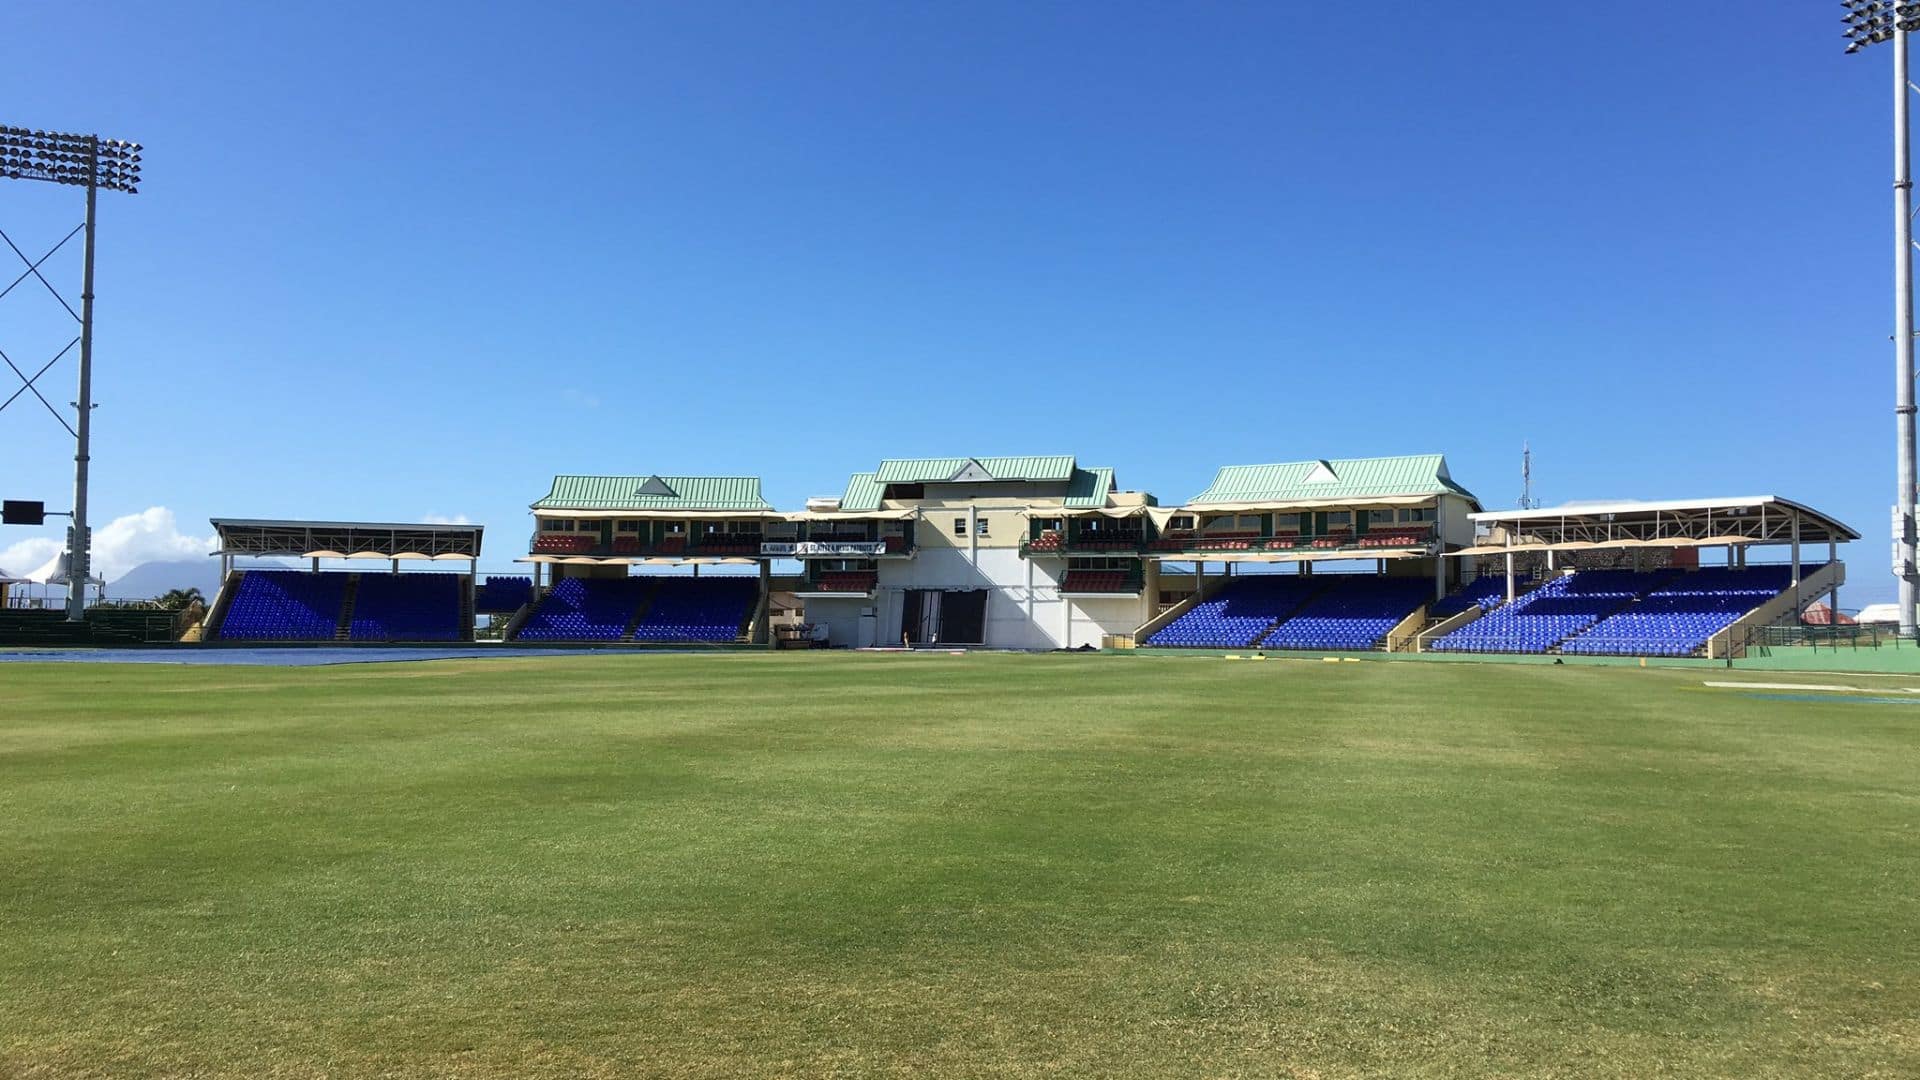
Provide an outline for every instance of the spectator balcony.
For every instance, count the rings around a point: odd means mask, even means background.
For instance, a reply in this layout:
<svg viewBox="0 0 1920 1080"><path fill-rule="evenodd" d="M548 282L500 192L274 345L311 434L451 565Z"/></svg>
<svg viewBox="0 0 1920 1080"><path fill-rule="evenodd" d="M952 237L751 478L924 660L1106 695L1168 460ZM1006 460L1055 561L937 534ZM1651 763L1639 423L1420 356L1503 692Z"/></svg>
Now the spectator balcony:
<svg viewBox="0 0 1920 1080"><path fill-rule="evenodd" d="M1215 531L1171 530L1151 542L1146 549L1153 554L1167 556L1248 553L1303 553L1352 552L1354 558L1365 558L1379 552L1429 549L1435 539L1432 525L1417 524L1379 525L1359 534L1352 527L1334 527L1315 533L1277 530L1271 533L1256 531Z"/></svg>
<svg viewBox="0 0 1920 1080"><path fill-rule="evenodd" d="M871 597L877 588L877 570L835 570L821 569L808 575L797 595L808 596Z"/></svg>
<svg viewBox="0 0 1920 1080"><path fill-rule="evenodd" d="M1133 571L1117 570L1075 570L1069 569L1060 587L1061 594L1071 596L1134 596L1139 594L1144 586L1143 576L1137 569Z"/></svg>
<svg viewBox="0 0 1920 1080"><path fill-rule="evenodd" d="M1081 528L1070 525L1065 529L1039 528L1021 543L1020 551L1023 557L1042 556L1103 556L1122 557L1137 556L1147 549L1146 534L1138 528L1108 529Z"/></svg>
<svg viewBox="0 0 1920 1080"><path fill-rule="evenodd" d="M536 555L569 556L596 558L762 558L762 536L758 533L735 533L669 534L652 539L628 534L618 534L609 539L585 533L535 533L530 541L530 553Z"/></svg>

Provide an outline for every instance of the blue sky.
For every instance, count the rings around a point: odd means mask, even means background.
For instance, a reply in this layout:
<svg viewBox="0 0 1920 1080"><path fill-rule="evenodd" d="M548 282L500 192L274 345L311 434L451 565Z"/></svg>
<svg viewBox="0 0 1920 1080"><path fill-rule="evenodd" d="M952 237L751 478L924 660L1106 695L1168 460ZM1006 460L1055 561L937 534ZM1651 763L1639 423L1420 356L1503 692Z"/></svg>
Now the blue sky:
<svg viewBox="0 0 1920 1080"><path fill-rule="evenodd" d="M0 18L0 121L141 140L149 179L137 197L103 197L98 287L95 521L166 507L190 537L213 515L407 520L457 515L489 525L493 566L524 549L527 507L555 472L755 473L781 506L828 493L884 456L1069 452L1171 502L1197 494L1220 464L1440 450L1490 507L1515 501L1521 441L1533 444L1537 493L1546 500L1777 493L1832 511L1861 531L1847 606L1892 597L1884 537L1892 482L1887 55L1842 56L1837 5L1776 0L1702 11L1623 0L1589 5L1392 4L1361 21L1350 5L882 4L522 5L12 4ZM0 412L0 489L67 504L71 449L35 402ZM79 221L74 191L14 181L0 186L0 228L37 250ZM0 302L0 348L32 369L67 340L50 299L24 287ZM30 530L0 532L0 567L27 556ZM70 364L47 376L56 404L72 398ZM78 259L48 266L78 293Z"/></svg>

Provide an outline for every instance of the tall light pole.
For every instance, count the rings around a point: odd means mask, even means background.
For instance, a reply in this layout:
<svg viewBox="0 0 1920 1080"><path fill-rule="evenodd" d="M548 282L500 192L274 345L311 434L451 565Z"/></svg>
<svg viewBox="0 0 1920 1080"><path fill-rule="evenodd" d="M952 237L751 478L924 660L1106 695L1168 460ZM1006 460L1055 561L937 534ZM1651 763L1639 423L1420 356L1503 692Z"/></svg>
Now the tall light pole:
<svg viewBox="0 0 1920 1080"><path fill-rule="evenodd" d="M85 188L84 249L79 339L77 419L72 430L76 441L73 508L68 540L68 619L79 622L84 617L85 587L90 575L91 538L87 512L90 454L93 288L97 191L103 188L135 195L140 178L140 144L97 137L0 126L0 178L39 180ZM37 263L29 263L29 272L39 278ZM32 390L32 378L20 377Z"/></svg>
<svg viewBox="0 0 1920 1080"><path fill-rule="evenodd" d="M1909 111L1908 32L1920 28L1920 4L1882 0L1843 0L1846 52L1850 54L1884 41L1892 44L1894 76L1894 252L1897 463L1897 500L1892 514L1893 567L1899 583L1899 631L1902 637L1916 637L1916 583L1920 578L1916 555L1916 466L1914 324L1912 281L1913 239Z"/></svg>

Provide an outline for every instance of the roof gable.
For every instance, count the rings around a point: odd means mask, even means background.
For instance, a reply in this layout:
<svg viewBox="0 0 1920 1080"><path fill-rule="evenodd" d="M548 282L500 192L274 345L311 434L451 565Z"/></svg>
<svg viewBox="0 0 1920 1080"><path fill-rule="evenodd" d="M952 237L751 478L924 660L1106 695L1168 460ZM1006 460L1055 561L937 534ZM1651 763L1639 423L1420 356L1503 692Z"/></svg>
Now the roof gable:
<svg viewBox="0 0 1920 1080"><path fill-rule="evenodd" d="M1001 457L962 457L883 460L873 475L880 485L955 482L1070 481L1075 468L1074 458L1070 455ZM984 476L973 473L977 468Z"/></svg>
<svg viewBox="0 0 1920 1080"><path fill-rule="evenodd" d="M1192 500L1192 504L1334 500L1420 495L1457 494L1478 503L1473 494L1453 482L1441 454L1353 459L1325 459L1264 465L1225 466L1218 471L1210 487Z"/></svg>
<svg viewBox="0 0 1920 1080"><path fill-rule="evenodd" d="M555 477L549 494L532 504L533 509L612 510L724 510L765 511L773 509L761 496L761 480L755 477L642 476L598 476L562 474Z"/></svg>

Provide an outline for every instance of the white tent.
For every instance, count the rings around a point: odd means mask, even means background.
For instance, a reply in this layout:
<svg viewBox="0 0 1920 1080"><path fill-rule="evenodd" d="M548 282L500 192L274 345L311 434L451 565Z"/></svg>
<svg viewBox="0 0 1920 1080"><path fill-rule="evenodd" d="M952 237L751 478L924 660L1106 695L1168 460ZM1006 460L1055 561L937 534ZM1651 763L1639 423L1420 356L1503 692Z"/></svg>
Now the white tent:
<svg viewBox="0 0 1920 1080"><path fill-rule="evenodd" d="M1894 602L1866 605L1855 616L1856 621L1861 624L1880 623L1895 624L1899 623L1899 604Z"/></svg>

